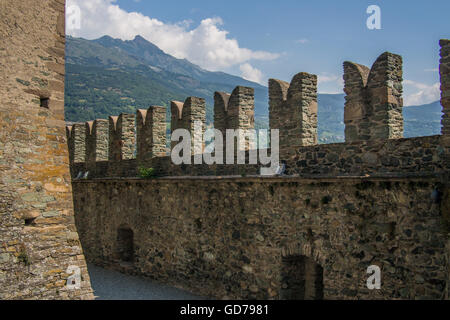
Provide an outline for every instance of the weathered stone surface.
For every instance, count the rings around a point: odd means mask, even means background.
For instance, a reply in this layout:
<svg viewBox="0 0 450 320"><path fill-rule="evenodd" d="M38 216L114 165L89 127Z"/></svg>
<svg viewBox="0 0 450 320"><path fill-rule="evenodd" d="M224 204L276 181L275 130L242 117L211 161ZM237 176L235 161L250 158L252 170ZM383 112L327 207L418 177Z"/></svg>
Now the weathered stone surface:
<svg viewBox="0 0 450 320"><path fill-rule="evenodd" d="M191 154L201 154L204 149L204 145L196 146L194 142L195 139L202 139L203 135L206 130L206 104L204 99L196 97L188 97L185 102L171 101L171 111L172 115L171 122L171 134L177 129L187 129L191 134ZM195 137L194 134L195 123L197 122L201 123L201 136ZM178 142L172 142L170 146L174 147Z"/></svg>
<svg viewBox="0 0 450 320"><path fill-rule="evenodd" d="M215 92L214 99L214 119L215 129L219 130L222 133L224 146L223 154L226 158L226 147L227 143L226 132L227 129L242 130L247 130L254 129L254 89L246 87L238 86L233 91L231 95L227 93L219 92ZM241 150L249 150L250 148L248 141L241 141L245 145L241 146ZM235 145L234 149L235 155L237 150L237 139L235 139Z"/></svg>
<svg viewBox="0 0 450 320"><path fill-rule="evenodd" d="M287 173L303 175L346 175L361 176L368 175L444 175L449 169L449 163L445 161L445 154L442 145L443 136L429 136L416 138L383 140L357 141L350 143L341 143L299 148L294 156L287 161Z"/></svg>
<svg viewBox="0 0 450 320"><path fill-rule="evenodd" d="M85 163L86 159L86 131L85 124L81 123L76 123L71 126L67 127L67 134L70 157L71 163Z"/></svg>
<svg viewBox="0 0 450 320"><path fill-rule="evenodd" d="M62 76L64 72L64 0L1 0L0 5L0 93L2 100L0 107L0 299L87 299L93 297L85 262L79 242L70 243L63 237L75 231L71 182L66 137L64 131L64 81ZM68 276L65 272L70 265L80 267L83 279L81 289L69 290L65 285ZM73 161L80 163L85 162L83 146L85 138L76 127L71 152ZM48 98L47 104L41 101Z"/></svg>
<svg viewBox="0 0 450 320"><path fill-rule="evenodd" d="M118 116L110 116L109 119L109 153L108 151L109 160L115 162L123 160L136 159L136 118L134 114L122 114Z"/></svg>
<svg viewBox="0 0 450 320"><path fill-rule="evenodd" d="M153 106L146 110L137 110L137 156L138 162L149 160L155 157L161 157L166 156L166 111L165 107Z"/></svg>
<svg viewBox="0 0 450 320"><path fill-rule="evenodd" d="M126 227L132 235L133 246L129 247L130 267L122 271L147 275L166 283L180 286L202 295L219 298L244 299L312 298L338 299L419 299L424 296L439 300L443 296L448 275L445 254L447 238L443 229L440 204L433 201L430 195L440 184L439 179L419 178L368 179L352 178L309 179L293 178L191 178L180 179L75 181L73 186L76 209L76 222L87 259L97 264L121 269L118 253L123 244L118 238L119 229ZM369 290L366 285L368 267L374 264L382 269L382 290ZM305 261L297 266L288 263L293 258Z"/></svg>
<svg viewBox="0 0 450 320"><path fill-rule="evenodd" d="M450 271L448 229L450 225L448 174L450 166L448 159L449 135L402 139L401 98L401 57L385 52L370 69L350 62L344 65L347 97L345 121L350 142L317 146L317 121L316 76L298 74L290 84L272 79L269 84L271 127L283 130L280 143L288 177L274 178L258 178L259 166L237 165L173 165L169 157L149 157L144 160L99 161L89 180L77 180L74 185L77 224L82 242L91 261L130 272L142 273L166 282L180 285L204 295L210 295L221 298L274 299L343 299L432 299L448 298L448 284ZM215 124L218 129L248 127L252 108L252 91L239 86L232 94L215 93ZM172 129L185 128L192 131L193 118L203 120L203 101L192 98L183 103L172 102ZM367 267L374 264L382 268L382 291L372 291L366 288ZM138 165L156 168L159 174L171 177L147 181L136 179ZM443 58L441 65L442 82L445 88L447 67ZM83 169L84 163L73 163L74 173ZM256 175L248 178L225 177L219 175ZM444 109L447 95L444 87L442 94ZM148 148L149 144L141 140L139 148ZM27 196L31 202L38 198L32 193ZM440 55L446 57L449 49L443 48ZM126 268L119 262L125 257L128 263ZM197 175L212 177L179 177ZM193 111L192 105L201 107Z"/></svg>
<svg viewBox="0 0 450 320"><path fill-rule="evenodd" d="M91 167L95 167L95 163L98 161L107 161L109 158L108 152L109 150L109 124L107 120L101 119L85 123L85 135L86 139L85 148L86 153L85 157L88 171Z"/></svg>
<svg viewBox="0 0 450 320"><path fill-rule="evenodd" d="M444 145L444 136L417 137L416 138L361 141L324 145L318 145L298 147L290 158L286 159L286 174L291 175L309 176L314 175L332 175L363 176L367 174L374 175L442 175L450 169L450 162L446 160ZM155 168L160 176L181 176L192 175L196 176L235 175L254 175L259 174L260 165L238 165L235 158L235 165L187 165L177 166L172 163L170 157L166 156L138 162L134 160L125 160L118 162L97 162L95 170L90 171L90 178L117 177L138 177L138 166ZM73 165L73 171L76 177L79 172L84 170L85 165L81 163ZM246 157L248 163L249 152ZM195 163L192 158L191 163Z"/></svg>
<svg viewBox="0 0 450 320"><path fill-rule="evenodd" d="M345 116L347 144L317 145L317 77L304 73L297 74L290 84L272 79L269 84L271 128L280 130L281 158L286 161L286 173L301 177L261 178L222 178L217 175L247 175L259 173L259 166L219 165L174 166L165 155L165 109L158 107L138 111L137 116L127 114L68 127L66 141L63 133L64 79L64 0L0 2L0 90L4 97L0 110L0 285L0 299L85 299L93 298L80 241L92 262L117 268L124 272L139 273L195 291L199 294L221 298L283 299L433 299L448 298L450 268L448 160L448 118L449 40L441 40L441 63L442 103L444 107L443 136L391 140L402 136L401 57L388 53L381 55L371 69L352 63L344 63L347 98ZM253 88L237 87L232 94L215 93L216 129L254 128ZM172 130L183 128L194 131L194 121L200 121L204 133L206 116L204 99L192 97L183 102L172 102ZM208 175L217 177L168 178L148 181L136 178L138 166L153 167L162 175ZM371 291L366 288L367 267L374 264L382 268L382 291ZM81 290L70 290L65 287L68 265L80 266L83 280ZM66 142L68 142L72 176L89 171L89 179L73 181L73 199ZM204 149L192 147L195 154L202 153ZM76 210L74 226L73 202Z"/></svg>
<svg viewBox="0 0 450 320"><path fill-rule="evenodd" d="M279 143L280 149L280 159L285 160L294 153L297 148L301 146L305 146L316 145L318 141L317 134L317 76L306 73L300 73L292 78L291 84L283 81L272 79L269 80L269 106L270 128L279 130L280 139Z"/></svg>
<svg viewBox="0 0 450 320"><path fill-rule="evenodd" d="M351 62L344 62L344 76L346 99L345 110L344 117L346 142L362 140L403 138L403 123L402 108L403 104L402 93L402 60L401 56L386 52L379 57L370 70L368 67Z"/></svg>

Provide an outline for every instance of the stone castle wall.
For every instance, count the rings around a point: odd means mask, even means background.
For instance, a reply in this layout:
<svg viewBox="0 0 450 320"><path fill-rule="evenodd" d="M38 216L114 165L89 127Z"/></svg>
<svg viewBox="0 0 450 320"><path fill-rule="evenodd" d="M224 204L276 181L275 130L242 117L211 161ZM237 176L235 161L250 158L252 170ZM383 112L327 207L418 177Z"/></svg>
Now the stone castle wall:
<svg viewBox="0 0 450 320"><path fill-rule="evenodd" d="M449 40L441 40L442 136L403 139L402 98L402 57L386 52L370 68L350 62L344 63L346 144L317 145L317 76L299 72L290 83L279 80L269 80L270 127L280 130L280 152L288 176L260 178L258 165L173 165L166 155L166 129L165 108L154 106L148 109L67 127L64 135L64 63L65 35L64 0L5 0L0 3L0 90L2 97L0 116L0 299L93 299L83 248L89 261L131 273L141 274L209 296L221 298L268 299L346 299L367 298L404 299L440 299L449 297L449 249L450 201L448 183L450 162L449 95ZM254 128L254 89L238 86L232 93L215 93L215 125L218 130ZM183 127L193 133L196 120L202 124L201 133L206 129L205 100L190 96L185 102L172 102L171 131ZM371 291L366 286L368 265L378 265L382 271L382 289ZM81 269L81 288L72 290L66 287L70 265ZM155 168L158 175L173 176L154 180L137 179L140 167ZM201 154L205 146L192 144L193 154ZM219 175L241 175L223 178Z"/></svg>
<svg viewBox="0 0 450 320"><path fill-rule="evenodd" d="M2 99L0 106L0 299L89 299L93 297L84 257L74 221L72 191L64 117L65 0L1 0L0 5L0 92ZM82 280L80 289L66 288L69 266L80 267ZM84 160L84 153L80 151L75 157Z"/></svg>
<svg viewBox="0 0 450 320"><path fill-rule="evenodd" d="M327 179L281 178L236 178L200 177L180 178L174 177L147 181L138 179L78 180L73 182L77 225L87 259L91 262L133 274L142 274L156 280L183 288L204 296L233 299L275 299L292 296L291 278L303 277L300 266L292 271L287 261L297 257L308 258L321 273L305 284L306 288L321 287L322 295L311 298L340 299L440 299L445 296L448 266L445 256L446 234L442 219L442 207L430 196L442 186L437 178L331 178ZM381 290L367 290L367 269L371 264L381 267ZM118 237L120 230L131 230L133 246L126 260L121 257L122 242Z"/></svg>
<svg viewBox="0 0 450 320"><path fill-rule="evenodd" d="M415 138L365 141L357 141L350 143L342 143L299 147L286 162L286 174L303 177L318 176L385 176L389 175L402 176L441 176L448 172L450 167L443 144L444 136L416 137ZM79 177L87 172L89 178L98 178L139 177L139 168L155 168L159 176L211 176L234 175L259 175L262 165L239 165L235 156L235 164L211 165L204 164L196 165L192 156L191 165L176 165L172 163L170 156L158 157L143 161L133 159L116 162L108 161L99 161L90 165L84 162L74 163L72 169L74 177ZM250 154L246 152L246 164Z"/></svg>
<svg viewBox="0 0 450 320"><path fill-rule="evenodd" d="M448 41L441 42L442 103L444 107L442 135L403 139L402 98L402 57L389 53L382 54L371 68L349 62L344 63L346 143L317 145L317 77L306 73L298 73L290 84L279 80L269 80L270 127L280 130L280 155L286 166L286 176L261 178L258 165L174 165L168 156L159 155L144 161L135 158L119 161L100 161L89 164L76 158L85 148L82 140L73 129L69 133L72 170L75 175L88 177L73 181L77 223L88 260L126 272L142 274L208 296L239 299L448 299L450 206L448 182L450 164L447 98L448 76ZM215 93L215 129L252 129L253 91L239 86L232 94ZM193 119L202 117L204 110L179 117L186 104L173 102L172 128L192 128ZM382 289L373 291L366 288L367 268L375 264L382 269ZM138 166L154 167L163 178L148 181L137 178ZM136 155L145 147L137 143Z"/></svg>
<svg viewBox="0 0 450 320"><path fill-rule="evenodd" d="M345 116L346 143L318 145L317 138L317 76L304 73L297 74L290 83L273 79L269 79L269 96L270 128L279 130L280 159L287 165L287 174L303 176L308 175L395 175L424 174L433 175L444 174L449 168L446 126L447 116L444 109L442 136L403 139L402 96L402 57L386 52L379 57L371 69L351 62L344 62L344 77L346 97ZM88 163L80 154L86 154L86 138L81 128L86 124L76 124L69 131L70 156L75 177L88 172L91 178L114 177L138 177L140 167L154 168L161 176L259 174L261 165L203 165L195 164L179 166L173 165L170 158L162 152L166 128L163 123L163 108L159 107L161 116L156 130L138 132L138 140L159 141L159 151L153 156L139 158L140 154L148 153L146 143L134 143L135 129L132 120L142 118L141 111L135 115L121 115L129 118L128 139L124 136L109 146L109 154L120 153L121 145L130 145L128 156L113 160ZM216 92L214 98L215 103L214 127L221 132L226 146L226 129L254 129L254 97L253 88L237 87L232 94ZM191 97L184 102L171 102L172 113L171 130L184 128L194 132L193 124L198 119L205 128L205 105L203 99ZM445 109L446 98L443 90L443 104ZM445 55L441 72L445 72ZM443 73L443 89L447 79ZM441 51L446 54L445 45ZM178 143L172 141L172 148ZM152 126L151 118L147 123ZM223 151L226 157L226 147ZM246 145L248 159L248 145Z"/></svg>
<svg viewBox="0 0 450 320"><path fill-rule="evenodd" d="M287 163L287 174L312 175L362 176L367 175L375 176L398 175L409 176L432 175L441 176L448 172L450 167L445 155L442 136L430 136L417 138L361 141L357 141L350 143L321 145L299 148L295 155Z"/></svg>

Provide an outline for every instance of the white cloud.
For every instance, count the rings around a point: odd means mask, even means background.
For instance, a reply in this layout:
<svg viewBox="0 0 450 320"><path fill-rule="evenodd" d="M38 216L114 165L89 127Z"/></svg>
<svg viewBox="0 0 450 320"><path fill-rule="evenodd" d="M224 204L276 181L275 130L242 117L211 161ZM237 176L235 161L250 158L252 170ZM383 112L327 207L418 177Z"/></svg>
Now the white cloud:
<svg viewBox="0 0 450 320"><path fill-rule="evenodd" d="M439 72L439 69L438 68L435 68L431 69L424 69L425 72Z"/></svg>
<svg viewBox="0 0 450 320"><path fill-rule="evenodd" d="M240 65L240 69L242 73L242 77L247 80L251 81L256 82L262 85L266 85L263 81L263 76L262 72L258 69L253 67L253 66L248 63L247 63Z"/></svg>
<svg viewBox="0 0 450 320"><path fill-rule="evenodd" d="M235 65L239 65L252 60L272 60L278 58L278 54L262 51L255 51L240 47L238 41L229 37L229 33L220 26L224 23L220 18L211 18L205 19L196 27L190 30L188 21L172 24L163 22L136 12L127 12L115 4L116 0L67 0L67 6L77 5L81 10L81 29L67 29L67 33L73 36L94 39L106 35L124 40L132 40L136 35L140 35L156 45L169 54L181 59L185 58L194 63L209 70L220 70Z"/></svg>
<svg viewBox="0 0 450 320"><path fill-rule="evenodd" d="M324 73L320 74L322 75L318 75L318 84L321 84L329 82L333 82L342 83L343 81L342 77L338 76L334 74Z"/></svg>
<svg viewBox="0 0 450 320"><path fill-rule="evenodd" d="M309 42L309 40L304 38L302 39L297 40L294 42L301 44L305 44Z"/></svg>
<svg viewBox="0 0 450 320"><path fill-rule="evenodd" d="M410 80L404 80L403 84L405 89L404 100L404 105L407 106L421 105L431 103L440 99L440 83L438 82L431 85L426 84Z"/></svg>
<svg viewBox="0 0 450 320"><path fill-rule="evenodd" d="M319 75L318 76L318 90L320 93L335 94L343 93L344 82L342 76L329 73L323 73Z"/></svg>

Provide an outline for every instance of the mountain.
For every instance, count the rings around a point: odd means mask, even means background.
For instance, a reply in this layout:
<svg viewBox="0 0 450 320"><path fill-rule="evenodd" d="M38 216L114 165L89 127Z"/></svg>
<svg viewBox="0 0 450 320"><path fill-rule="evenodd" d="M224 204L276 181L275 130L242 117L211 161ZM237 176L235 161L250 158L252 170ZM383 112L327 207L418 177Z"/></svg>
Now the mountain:
<svg viewBox="0 0 450 320"><path fill-rule="evenodd" d="M117 49L125 52L140 59L144 63L146 63L156 68L153 70L164 70L172 73L186 76L207 83L212 83L229 85L233 87L237 85L256 87L255 90L265 90L265 87L253 82L221 72L213 72L207 71L191 63L185 59L177 59L172 56L165 53L155 45L140 36L136 36L133 41L123 41L119 39L114 39L108 36L105 36L99 39L93 41L101 45L106 48Z"/></svg>
<svg viewBox="0 0 450 320"><path fill-rule="evenodd" d="M112 114L123 112L134 112L136 108L143 108L153 105L160 105L168 107L169 100L183 100L190 95L205 98L207 105L207 121L211 123L213 118L213 99L215 91L231 92L237 85L249 86L255 89L255 112L259 122L259 118L267 118L267 88L256 83L221 72L208 72L184 59L177 59L167 54L151 43L139 36L130 41L124 41L105 36L96 40L87 40L79 38L66 37L66 120L71 122L88 120L96 118L104 118Z"/></svg>
<svg viewBox="0 0 450 320"><path fill-rule="evenodd" d="M183 100L190 95L205 98L207 105L207 121L210 125L213 121L213 95L215 91L231 92L238 84L255 88L255 113L256 128L268 128L268 88L227 73L207 71L184 59L177 59L165 53L156 46L139 36L130 41L124 41L107 36L94 40L87 40L68 36L66 40L66 85L65 100L66 122L78 122L107 117L125 112L134 113L137 108L145 108L151 105L159 105L169 107L169 100ZM344 108L345 100L343 94L318 94L318 124L319 142L324 143L344 142ZM440 133L441 106L438 101L433 103L421 106L404 107L405 137L433 135ZM168 108L168 119L170 119L170 108Z"/></svg>
<svg viewBox="0 0 450 320"><path fill-rule="evenodd" d="M427 136L434 135L438 135L441 133L441 129L442 107L440 101L437 101L432 103L424 105L418 106L411 106L403 108L403 115L405 120L404 127L405 132L403 136L408 137Z"/></svg>
<svg viewBox="0 0 450 320"><path fill-rule="evenodd" d="M344 118L344 107L345 101L344 94L318 94L318 131L319 141L322 143L333 143L345 141L344 126L343 120Z"/></svg>

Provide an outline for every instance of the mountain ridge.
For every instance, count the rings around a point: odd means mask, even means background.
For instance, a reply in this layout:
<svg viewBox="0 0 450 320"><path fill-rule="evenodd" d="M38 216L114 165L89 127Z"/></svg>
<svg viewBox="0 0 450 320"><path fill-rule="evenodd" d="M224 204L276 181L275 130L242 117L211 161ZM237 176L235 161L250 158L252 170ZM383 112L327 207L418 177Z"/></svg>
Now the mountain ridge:
<svg viewBox="0 0 450 320"><path fill-rule="evenodd" d="M178 59L166 54L161 50L141 37L137 37L133 40L124 41L106 36L95 40L88 40L80 38L66 37L66 80L69 90L66 96L68 99L66 116L68 121L76 121L85 120L85 116L105 116L104 112L97 112L100 103L92 99L98 94L92 93L92 87L102 86L99 80L106 77L109 84L118 87L127 86L120 78L125 72L129 78L135 77L134 81L134 88L128 88L133 94L137 87L140 97L127 97L137 100L141 109L146 105L156 104L168 107L168 101L161 100L160 96L155 97L154 93L148 90L148 97L144 97L143 88L139 88L146 81L149 88L161 86L167 89L170 93L171 99L182 100L189 96L198 96L206 99L208 110L208 122L212 121L213 96L215 91L231 92L237 85L250 86L255 89L255 112L257 116L267 117L267 88L260 85L238 77L219 72L209 72L185 60ZM90 79L86 79L86 67L95 68L99 74L99 79ZM122 112L130 112L132 108L119 102ZM82 114L75 109L80 107L91 110ZM117 83L113 84L113 72L117 72ZM79 82L79 87L73 86L74 82ZM110 94L103 89L102 94L106 95ZM83 84L90 84L82 90ZM115 94L115 98L121 98ZM89 104L89 107L82 104ZM94 76L88 72L91 77Z"/></svg>

